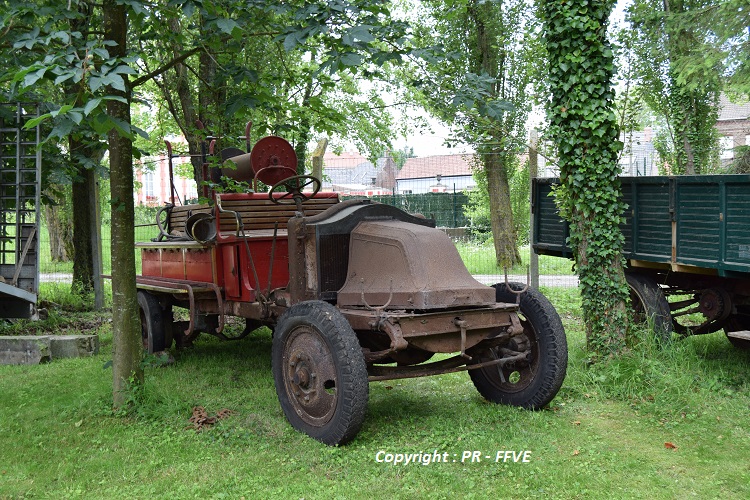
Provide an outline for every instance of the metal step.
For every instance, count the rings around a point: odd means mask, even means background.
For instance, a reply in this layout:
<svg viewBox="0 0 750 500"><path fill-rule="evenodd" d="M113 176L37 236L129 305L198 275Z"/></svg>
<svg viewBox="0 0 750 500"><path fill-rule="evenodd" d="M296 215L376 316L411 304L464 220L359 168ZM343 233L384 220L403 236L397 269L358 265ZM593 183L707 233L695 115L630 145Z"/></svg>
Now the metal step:
<svg viewBox="0 0 750 500"><path fill-rule="evenodd" d="M750 331L748 330L742 330L744 331L726 332L726 336L739 339L748 340L750 341Z"/></svg>

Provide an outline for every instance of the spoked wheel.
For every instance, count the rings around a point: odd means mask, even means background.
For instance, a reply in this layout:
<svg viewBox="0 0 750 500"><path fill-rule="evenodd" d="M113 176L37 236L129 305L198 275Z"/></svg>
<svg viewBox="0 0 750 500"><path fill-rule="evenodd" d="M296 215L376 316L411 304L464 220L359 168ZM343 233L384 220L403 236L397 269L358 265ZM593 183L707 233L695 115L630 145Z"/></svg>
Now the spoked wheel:
<svg viewBox="0 0 750 500"><path fill-rule="evenodd" d="M540 409L549 403L558 392L566 375L567 363L567 343L563 326L557 312L549 301L537 290L529 289L520 296L519 316L524 330L523 334L514 337L508 345L495 347L486 351L479 361L485 361L499 358L514 353L527 353L525 360L502 365L496 365L469 371L470 376L479 393L489 401L517 406L529 409ZM517 296L503 284L496 284L496 301L501 302L515 302ZM508 283L511 289L517 291L522 290L525 285L518 283Z"/></svg>
<svg viewBox="0 0 750 500"><path fill-rule="evenodd" d="M662 289L651 277L630 273L626 273L625 277L630 290L630 297L634 323L650 326L660 340L667 341L671 338L673 329L670 306Z"/></svg>
<svg viewBox="0 0 750 500"><path fill-rule="evenodd" d="M318 193L321 188L321 181L316 177L309 175L297 175L285 179L273 185L269 192L269 197L272 202L278 204L295 204L297 199L303 202L313 197ZM313 191L310 193L304 193L303 191L307 186L312 186ZM272 196L277 192L282 192L280 196L276 197Z"/></svg>
<svg viewBox="0 0 750 500"><path fill-rule="evenodd" d="M723 329L732 311L732 301L727 291L721 288L709 288L696 291L692 290L688 291L676 288L666 290L668 298L673 299L669 303L674 331L684 336L706 334L716 332Z"/></svg>
<svg viewBox="0 0 750 500"><path fill-rule="evenodd" d="M171 307L167 309L162 308L157 297L146 291L141 290L137 292L137 300L139 306L143 348L150 354L163 351L171 347L172 341L172 314Z"/></svg>
<svg viewBox="0 0 750 500"><path fill-rule="evenodd" d="M365 416L369 391L366 366L356 335L349 324L336 308L326 302L310 301L293 305L282 316L276 326L272 346L272 366L277 395L286 417L293 427L328 445L338 445L346 443L355 437L361 426Z"/></svg>

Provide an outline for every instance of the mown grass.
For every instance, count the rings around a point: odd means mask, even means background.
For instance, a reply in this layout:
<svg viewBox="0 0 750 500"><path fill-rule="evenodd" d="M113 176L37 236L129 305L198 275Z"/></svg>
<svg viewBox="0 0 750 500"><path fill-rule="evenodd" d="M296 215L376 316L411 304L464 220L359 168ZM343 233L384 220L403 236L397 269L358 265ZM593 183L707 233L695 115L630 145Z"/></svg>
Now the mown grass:
<svg viewBox="0 0 750 500"><path fill-rule="evenodd" d="M43 226L41 231L40 242L39 269L40 273L45 274L73 274L73 261L66 262L54 261L51 259L49 235L47 229ZM110 228L107 224L102 227L102 237L101 241L102 251L102 263L103 273L108 275L111 274L111 247ZM157 226L153 225L138 225L135 229L135 242L141 242L149 241L158 235L158 231ZM136 267L137 271L140 272L141 260L141 249L135 249Z"/></svg>
<svg viewBox="0 0 750 500"><path fill-rule="evenodd" d="M588 366L576 289L544 289L556 305L566 326L570 356L568 375L562 390L546 411L533 412L490 404L481 399L464 372L421 379L371 383L368 415L359 436L346 447L329 448L291 429L277 402L270 367L271 335L264 330L236 343L224 343L203 337L193 349L176 353L177 363L168 367L146 366L146 384L130 394L136 404L127 416L111 412L111 369L104 367L111 356L111 328L106 321L92 327L101 339L101 354L93 358L62 360L39 366L0 366L0 498L370 498L374 495L386 498L504 498L747 498L750 494L749 432L750 386L746 377L750 354L734 350L721 334L691 339L660 348L646 334L634 335L630 353L615 361ZM448 452L450 463L397 465L375 462L379 450L395 453ZM199 433L189 428L193 406L201 405L212 415L225 407L235 413ZM530 463L494 463L498 450L531 450ZM463 451L482 451L481 463L460 462Z"/></svg>
<svg viewBox="0 0 750 500"><path fill-rule="evenodd" d="M494 249L492 243L478 243L470 241L458 241L454 242L464 263L471 274L478 275L504 275L504 269L496 264ZM539 273L543 275L573 275L572 263L569 259L540 255L539 260ZM518 249L523 262L508 270L508 274L526 275L529 262L530 248L526 246Z"/></svg>

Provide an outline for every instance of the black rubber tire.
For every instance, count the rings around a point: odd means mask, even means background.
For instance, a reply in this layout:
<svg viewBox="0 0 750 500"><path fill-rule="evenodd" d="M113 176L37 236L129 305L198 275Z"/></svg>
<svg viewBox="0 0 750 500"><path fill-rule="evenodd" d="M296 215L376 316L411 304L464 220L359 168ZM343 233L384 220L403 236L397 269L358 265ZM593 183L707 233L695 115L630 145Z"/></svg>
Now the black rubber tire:
<svg viewBox="0 0 750 500"><path fill-rule="evenodd" d="M161 306L157 297L149 292L139 290L137 293L137 300L139 305L143 347L150 354L163 351L170 347L171 343L171 329L167 333L167 321L165 321L171 314L171 309L168 314Z"/></svg>
<svg viewBox="0 0 750 500"><path fill-rule="evenodd" d="M272 368L276 390L282 409L287 419L294 428L328 445L342 445L354 438L360 429L365 417L369 394L368 376L364 357L355 333L347 321L334 306L322 301L309 301L293 305L282 315L275 327L272 343Z"/></svg>
<svg viewBox="0 0 750 500"><path fill-rule="evenodd" d="M524 366L499 368L495 366L469 370L470 377L480 394L489 401L535 410L543 408L556 396L566 376L568 353L565 332L560 318L555 309L546 297L537 290L530 288L520 296L519 315L524 331L524 336L529 342L532 355L530 361ZM506 288L505 283L495 284L497 302L516 302L516 295ZM512 289L518 291L523 289L525 285L518 283L508 283ZM495 350L490 350L488 358L496 357ZM511 340L511 348L516 347L516 340ZM506 381L501 380L501 372Z"/></svg>
<svg viewBox="0 0 750 500"><path fill-rule="evenodd" d="M673 331L673 325L669 303L661 287L650 277L638 274L625 272L625 277L630 290L630 295L633 321L637 323L648 323L660 341L670 341Z"/></svg>
<svg viewBox="0 0 750 500"><path fill-rule="evenodd" d="M725 333L733 331L750 330L750 315L748 315L747 306L744 306L739 312L741 313L732 315L728 318L726 327L725 328ZM736 348L743 350L750 350L750 341L743 339L739 339L727 336L727 340Z"/></svg>

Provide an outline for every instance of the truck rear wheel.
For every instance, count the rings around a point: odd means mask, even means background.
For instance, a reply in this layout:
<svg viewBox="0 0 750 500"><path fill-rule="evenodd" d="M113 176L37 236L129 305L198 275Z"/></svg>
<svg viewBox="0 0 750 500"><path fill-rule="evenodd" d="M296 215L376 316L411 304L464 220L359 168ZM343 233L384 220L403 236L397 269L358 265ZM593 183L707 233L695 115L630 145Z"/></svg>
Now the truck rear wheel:
<svg viewBox="0 0 750 500"><path fill-rule="evenodd" d="M328 445L341 445L353 439L359 431L365 416L369 394L368 377L365 361L355 333L349 324L336 308L327 303L319 301L309 301L293 305L279 319L274 332L272 347L272 368L276 390L284 414L293 427Z"/></svg>
<svg viewBox="0 0 750 500"><path fill-rule="evenodd" d="M673 330L673 326L669 303L661 287L651 278L640 274L626 273L625 277L630 290L630 297L633 314L633 320L637 323L648 324L662 341L670 341Z"/></svg>
<svg viewBox="0 0 750 500"><path fill-rule="evenodd" d="M525 332L521 335L514 337L509 346L502 346L518 352L529 351L529 360L511 365L486 367L469 371L470 376L479 393L489 401L517 406L529 409L540 409L549 403L558 392L566 375L567 363L567 343L562 323L552 304L538 291L530 288L520 296L519 316ZM496 285L496 301L501 302L516 302L516 295L502 283ZM500 347L491 349L482 357L482 361L500 358ZM525 285L518 283L508 283L511 289L517 291L522 290Z"/></svg>
<svg viewBox="0 0 750 500"><path fill-rule="evenodd" d="M150 354L163 351L170 347L172 342L171 329L171 309L165 310L161 305L157 297L149 292L139 290L137 293L137 299L139 307L142 335L143 348Z"/></svg>

